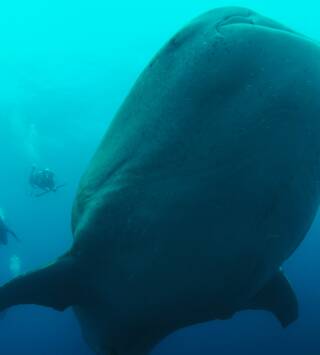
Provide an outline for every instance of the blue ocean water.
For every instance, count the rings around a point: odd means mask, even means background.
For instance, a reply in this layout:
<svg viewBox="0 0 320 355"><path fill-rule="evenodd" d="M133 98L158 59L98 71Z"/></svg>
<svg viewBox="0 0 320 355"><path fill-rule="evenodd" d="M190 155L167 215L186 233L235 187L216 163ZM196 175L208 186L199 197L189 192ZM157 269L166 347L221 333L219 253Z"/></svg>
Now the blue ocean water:
<svg viewBox="0 0 320 355"><path fill-rule="evenodd" d="M21 237L21 244L12 240L7 247L0 247L0 284L14 277L15 270L12 264L18 258L23 273L48 263L63 253L71 245L70 212L78 181L114 114L140 72L158 50L178 29L195 16L214 7L230 5L248 6L320 41L319 4L315 1L294 2L285 0L251 1L128 1L108 2L100 0L80 1L11 0L0 5L0 161L2 166L0 177L0 207L7 223ZM153 352L158 355L221 354L225 355L244 354L299 354L320 355L319 324L320 315L319 252L320 215L315 221L305 241L285 265L284 269L298 296L300 305L300 316L298 321L284 331L271 314L256 311L239 313L231 320L207 323L182 330L164 340ZM61 313L35 306L20 306L11 310L0 322L0 354L9 355L33 354L48 355L93 354L82 338L78 324L71 310ZM58 183L67 185L60 190L37 199L31 196L28 177L32 164L42 167L49 167L56 172Z"/></svg>

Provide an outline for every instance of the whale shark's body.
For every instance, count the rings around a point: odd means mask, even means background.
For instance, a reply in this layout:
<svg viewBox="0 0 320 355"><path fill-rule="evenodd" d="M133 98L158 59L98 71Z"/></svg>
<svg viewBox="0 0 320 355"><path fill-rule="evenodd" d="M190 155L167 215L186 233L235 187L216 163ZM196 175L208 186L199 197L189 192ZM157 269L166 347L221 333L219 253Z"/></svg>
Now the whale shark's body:
<svg viewBox="0 0 320 355"><path fill-rule="evenodd" d="M163 337L179 328L209 320L230 318L235 312L246 309L264 309L273 312L284 327L298 316L297 301L288 281L280 270L281 265L293 252L304 238L313 220L319 203L320 153L320 47L315 42L249 10L241 8L220 8L197 18L175 36L158 54L142 74L113 121L80 184L73 211L74 245L70 251L50 266L14 280L0 288L0 309L23 303L34 303L61 309L73 306L80 321L86 338L97 353L111 355L146 355Z"/></svg>

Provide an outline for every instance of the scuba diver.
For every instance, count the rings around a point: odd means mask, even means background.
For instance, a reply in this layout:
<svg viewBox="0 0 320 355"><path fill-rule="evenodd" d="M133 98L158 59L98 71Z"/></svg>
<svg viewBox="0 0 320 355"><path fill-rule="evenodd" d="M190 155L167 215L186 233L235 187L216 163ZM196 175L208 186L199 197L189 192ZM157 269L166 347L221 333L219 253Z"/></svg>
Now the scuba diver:
<svg viewBox="0 0 320 355"><path fill-rule="evenodd" d="M12 230L7 227L2 217L0 215L0 244L5 245L9 244L8 243L8 236L9 234L13 236L17 241L21 241L20 240L17 236Z"/></svg>
<svg viewBox="0 0 320 355"><path fill-rule="evenodd" d="M29 182L32 188L37 189L43 191L39 193L34 196L38 197L50 192L55 192L60 188L64 186L64 184L62 185L56 185L55 180L55 174L49 169L48 168L44 169L38 169L34 166L33 165L29 178Z"/></svg>

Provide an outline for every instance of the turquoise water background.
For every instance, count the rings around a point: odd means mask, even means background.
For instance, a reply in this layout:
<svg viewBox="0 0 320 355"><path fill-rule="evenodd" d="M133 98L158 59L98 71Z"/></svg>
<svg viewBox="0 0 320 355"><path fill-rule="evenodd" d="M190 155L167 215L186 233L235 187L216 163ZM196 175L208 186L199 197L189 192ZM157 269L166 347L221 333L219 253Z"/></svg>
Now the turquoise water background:
<svg viewBox="0 0 320 355"><path fill-rule="evenodd" d="M231 5L249 7L320 41L320 3L316 1L173 1L86 1L13 1L0 3L0 207L8 223L22 239L21 245L12 241L8 247L0 247L0 284L14 276L9 263L13 256L19 256L23 273L46 264L64 252L72 243L70 228L70 212L78 181L114 114L139 74L157 51L173 34L194 17L215 7ZM300 320L284 331L270 314L262 312L243 312L226 322L214 322L183 330L171 336L155 349L154 354L165 355L217 354L221 355L290 354L320 355L319 323L320 315L320 218L318 217L303 244L284 267L297 293L300 303ZM0 323L0 355L55 355L92 354L82 339L78 325L71 311L60 313L39 307L20 306L11 310ZM58 183L68 183L65 187L56 193L36 199L29 196L28 175L32 164L42 167L50 167L57 173Z"/></svg>

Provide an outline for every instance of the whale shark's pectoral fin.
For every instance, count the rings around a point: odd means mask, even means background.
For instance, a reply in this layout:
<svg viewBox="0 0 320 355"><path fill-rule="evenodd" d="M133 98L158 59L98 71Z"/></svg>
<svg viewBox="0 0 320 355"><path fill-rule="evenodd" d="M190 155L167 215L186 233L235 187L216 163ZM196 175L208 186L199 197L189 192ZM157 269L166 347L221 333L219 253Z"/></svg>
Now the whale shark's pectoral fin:
<svg viewBox="0 0 320 355"><path fill-rule="evenodd" d="M286 278L280 270L259 292L250 302L248 308L251 309L257 309L266 310L272 312L280 322L284 328L288 326L288 325L296 320L298 316L298 302L295 294L290 284Z"/></svg>
<svg viewBox="0 0 320 355"><path fill-rule="evenodd" d="M0 312L12 306L22 304L35 304L50 307L61 311L72 305L77 304L79 298L80 290L79 275L73 257L68 256L60 259L54 263L42 269L17 277L0 288Z"/></svg>

